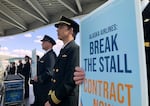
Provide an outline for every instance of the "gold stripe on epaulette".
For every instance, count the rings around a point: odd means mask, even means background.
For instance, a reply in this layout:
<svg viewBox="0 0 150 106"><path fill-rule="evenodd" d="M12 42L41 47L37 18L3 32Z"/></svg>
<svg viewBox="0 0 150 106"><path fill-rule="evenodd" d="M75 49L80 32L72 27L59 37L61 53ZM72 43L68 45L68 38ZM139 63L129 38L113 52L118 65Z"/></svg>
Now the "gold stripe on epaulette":
<svg viewBox="0 0 150 106"><path fill-rule="evenodd" d="M55 92L54 90L51 94L51 97L52 101L56 104L58 104L62 101L58 99L55 94Z"/></svg>
<svg viewBox="0 0 150 106"><path fill-rule="evenodd" d="M150 42L146 42L144 43L145 47L150 47Z"/></svg>
<svg viewBox="0 0 150 106"><path fill-rule="evenodd" d="M52 93L52 90L50 90L48 94L49 95L53 94Z"/></svg>

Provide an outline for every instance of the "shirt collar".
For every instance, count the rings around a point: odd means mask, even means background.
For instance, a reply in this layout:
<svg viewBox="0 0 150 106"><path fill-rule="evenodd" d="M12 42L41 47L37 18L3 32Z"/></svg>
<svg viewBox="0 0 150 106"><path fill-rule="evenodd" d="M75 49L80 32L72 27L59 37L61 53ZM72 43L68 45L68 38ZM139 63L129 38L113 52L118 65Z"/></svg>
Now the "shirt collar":
<svg viewBox="0 0 150 106"><path fill-rule="evenodd" d="M51 48L49 49L45 52L45 54L51 50L53 50Z"/></svg>
<svg viewBox="0 0 150 106"><path fill-rule="evenodd" d="M67 44L68 46L68 43L70 43L72 40L68 42L61 47L63 48L61 49L64 49Z"/></svg>

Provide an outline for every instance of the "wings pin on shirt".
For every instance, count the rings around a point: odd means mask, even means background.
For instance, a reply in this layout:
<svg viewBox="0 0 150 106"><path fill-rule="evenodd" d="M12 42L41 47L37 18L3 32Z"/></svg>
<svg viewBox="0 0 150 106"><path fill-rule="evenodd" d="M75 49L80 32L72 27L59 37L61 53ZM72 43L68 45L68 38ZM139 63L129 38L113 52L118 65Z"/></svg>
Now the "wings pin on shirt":
<svg viewBox="0 0 150 106"><path fill-rule="evenodd" d="M65 54L62 55L63 59L64 58L68 56Z"/></svg>

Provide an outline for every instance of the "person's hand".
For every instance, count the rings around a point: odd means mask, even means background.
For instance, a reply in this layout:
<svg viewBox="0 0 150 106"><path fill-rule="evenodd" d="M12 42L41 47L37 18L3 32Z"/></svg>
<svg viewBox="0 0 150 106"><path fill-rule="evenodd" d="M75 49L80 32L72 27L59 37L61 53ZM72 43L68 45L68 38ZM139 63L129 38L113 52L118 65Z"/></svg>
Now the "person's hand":
<svg viewBox="0 0 150 106"><path fill-rule="evenodd" d="M74 78L73 78L75 82L76 85L82 84L85 78L85 73L83 69L79 67L75 67Z"/></svg>
<svg viewBox="0 0 150 106"><path fill-rule="evenodd" d="M47 101L44 106L51 106L49 102L50 101Z"/></svg>
<svg viewBox="0 0 150 106"><path fill-rule="evenodd" d="M37 75L36 77L35 75L33 79L36 83L38 80Z"/></svg>

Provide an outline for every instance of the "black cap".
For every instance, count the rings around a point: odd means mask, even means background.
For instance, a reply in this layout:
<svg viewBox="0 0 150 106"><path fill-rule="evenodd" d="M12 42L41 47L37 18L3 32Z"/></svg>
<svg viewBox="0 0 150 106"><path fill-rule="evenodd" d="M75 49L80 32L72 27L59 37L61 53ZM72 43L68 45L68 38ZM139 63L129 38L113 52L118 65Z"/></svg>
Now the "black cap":
<svg viewBox="0 0 150 106"><path fill-rule="evenodd" d="M24 55L26 56L24 58L32 59L27 55Z"/></svg>
<svg viewBox="0 0 150 106"><path fill-rule="evenodd" d="M47 35L45 35L41 41L49 41L49 42L53 44L51 45L55 45L56 44L55 40Z"/></svg>
<svg viewBox="0 0 150 106"><path fill-rule="evenodd" d="M63 16L62 16L58 22L56 22L55 27L57 27L58 29L59 24L63 24L62 23L72 27L76 33L79 32L79 24L75 22L75 21L70 19Z"/></svg>

